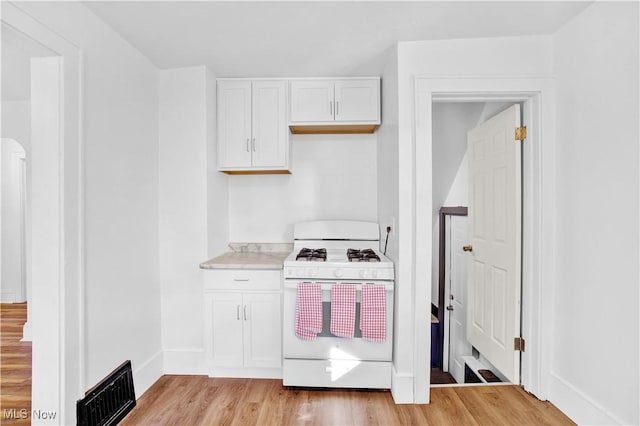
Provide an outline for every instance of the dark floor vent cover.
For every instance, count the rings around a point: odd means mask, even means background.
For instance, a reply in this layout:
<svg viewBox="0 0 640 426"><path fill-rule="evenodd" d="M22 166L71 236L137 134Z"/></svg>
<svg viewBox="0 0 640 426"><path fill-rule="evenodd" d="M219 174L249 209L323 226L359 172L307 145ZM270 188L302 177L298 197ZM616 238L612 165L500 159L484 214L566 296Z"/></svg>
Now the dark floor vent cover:
<svg viewBox="0 0 640 426"><path fill-rule="evenodd" d="M77 425L82 426L108 426L117 424L134 408L136 404L132 372L131 361L129 360L122 364L95 386L85 393L85 397L77 402Z"/></svg>

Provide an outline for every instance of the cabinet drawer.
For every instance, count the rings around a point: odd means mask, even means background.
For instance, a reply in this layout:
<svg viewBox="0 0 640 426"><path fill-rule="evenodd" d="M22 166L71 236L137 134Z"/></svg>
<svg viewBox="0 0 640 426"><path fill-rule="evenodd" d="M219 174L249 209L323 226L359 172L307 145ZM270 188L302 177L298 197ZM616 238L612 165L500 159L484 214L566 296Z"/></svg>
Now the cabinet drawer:
<svg viewBox="0 0 640 426"><path fill-rule="evenodd" d="M283 386L330 387L391 389L391 362L360 361L349 359L344 360L336 359L331 360L301 359L283 359Z"/></svg>
<svg viewBox="0 0 640 426"><path fill-rule="evenodd" d="M281 290L281 270L258 270L230 269L228 270L215 270L205 271L204 276L204 286L205 290Z"/></svg>

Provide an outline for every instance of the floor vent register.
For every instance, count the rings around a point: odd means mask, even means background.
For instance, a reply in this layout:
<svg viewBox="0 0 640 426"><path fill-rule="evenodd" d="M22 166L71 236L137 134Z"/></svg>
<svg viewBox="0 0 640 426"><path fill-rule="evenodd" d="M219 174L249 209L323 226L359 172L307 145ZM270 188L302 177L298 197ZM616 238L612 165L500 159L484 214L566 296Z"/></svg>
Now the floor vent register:
<svg viewBox="0 0 640 426"><path fill-rule="evenodd" d="M85 393L85 397L78 401L76 406L77 412L77 424L80 426L110 426L118 424L136 405L131 363L128 359L95 386Z"/></svg>

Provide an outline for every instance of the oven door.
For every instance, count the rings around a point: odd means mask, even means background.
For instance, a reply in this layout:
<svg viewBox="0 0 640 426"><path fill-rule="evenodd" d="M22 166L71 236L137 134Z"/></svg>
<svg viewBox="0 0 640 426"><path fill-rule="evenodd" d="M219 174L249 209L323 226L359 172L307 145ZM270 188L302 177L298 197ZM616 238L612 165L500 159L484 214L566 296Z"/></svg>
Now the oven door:
<svg viewBox="0 0 640 426"><path fill-rule="evenodd" d="M283 353L285 359L352 359L372 361L392 361L393 300L393 282L375 282L375 284L385 284L386 306L386 338L384 342L374 342L361 339L358 326L362 284L366 284L369 282L349 281L315 281L322 285L323 309L323 330L315 340L304 340L297 337L295 333L295 316L297 292L297 285L302 281L290 280L285 280L284 287L283 322ZM354 284L357 288L356 305L356 334L354 338L336 337L330 333L331 291L332 284Z"/></svg>

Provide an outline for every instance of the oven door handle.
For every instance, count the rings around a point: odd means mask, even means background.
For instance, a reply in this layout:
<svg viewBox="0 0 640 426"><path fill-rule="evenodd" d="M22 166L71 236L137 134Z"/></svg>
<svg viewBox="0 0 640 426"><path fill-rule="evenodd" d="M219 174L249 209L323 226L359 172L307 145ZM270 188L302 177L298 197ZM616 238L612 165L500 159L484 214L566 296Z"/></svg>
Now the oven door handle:
<svg viewBox="0 0 640 426"><path fill-rule="evenodd" d="M284 289L292 289L296 290L299 283L308 281L284 281ZM394 287L394 283L374 283L364 282L363 284L385 285L386 292L393 291ZM324 282L320 283L322 291L327 291L331 290L333 283L327 283ZM351 284L355 286L357 291L362 291L362 284ZM334 284L342 284L341 282L337 282Z"/></svg>

